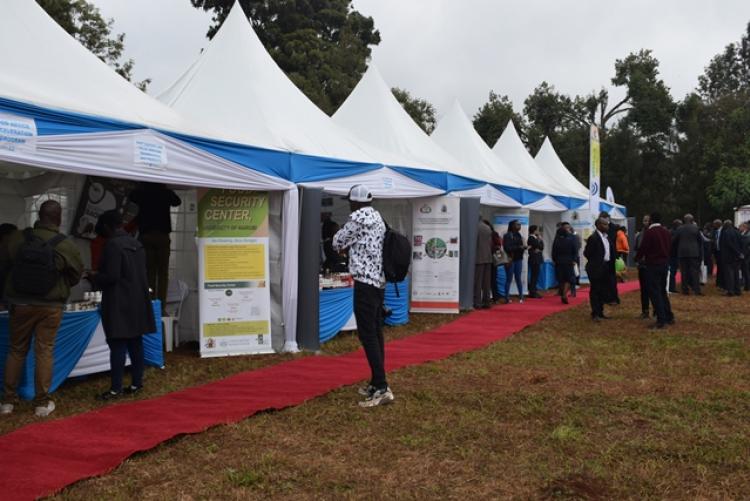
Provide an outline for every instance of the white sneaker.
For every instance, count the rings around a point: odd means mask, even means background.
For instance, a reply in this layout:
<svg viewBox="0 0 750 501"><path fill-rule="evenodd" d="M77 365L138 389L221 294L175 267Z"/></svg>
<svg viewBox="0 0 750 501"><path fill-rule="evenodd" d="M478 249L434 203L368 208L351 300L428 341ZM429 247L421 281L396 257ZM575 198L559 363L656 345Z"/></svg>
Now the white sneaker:
<svg viewBox="0 0 750 501"><path fill-rule="evenodd" d="M41 418L46 417L50 414L55 410L55 405L53 401L49 400L45 406L37 406L35 409L35 413L36 417L40 417Z"/></svg>
<svg viewBox="0 0 750 501"><path fill-rule="evenodd" d="M0 405L0 415L8 415L12 413L14 409L14 405L12 404L7 403Z"/></svg>
<svg viewBox="0 0 750 501"><path fill-rule="evenodd" d="M358 403L362 407L372 407L389 404L393 402L395 398L390 388L384 388L386 389L376 391L369 397Z"/></svg>
<svg viewBox="0 0 750 501"><path fill-rule="evenodd" d="M369 384L368 384L358 388L358 394L362 396L369 397L375 392L375 387Z"/></svg>

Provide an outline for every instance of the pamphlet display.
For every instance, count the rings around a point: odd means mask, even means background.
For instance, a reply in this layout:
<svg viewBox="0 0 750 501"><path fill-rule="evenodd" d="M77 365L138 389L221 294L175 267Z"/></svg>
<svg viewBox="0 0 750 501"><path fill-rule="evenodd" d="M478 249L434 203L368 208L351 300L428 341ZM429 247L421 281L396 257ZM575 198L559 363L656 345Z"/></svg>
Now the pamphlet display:
<svg viewBox="0 0 750 501"><path fill-rule="evenodd" d="M268 196L267 192L251 192L235 190L210 189L198 191L198 244L200 275L199 282L200 322L200 352L202 357L268 353L272 353L270 307Z"/></svg>

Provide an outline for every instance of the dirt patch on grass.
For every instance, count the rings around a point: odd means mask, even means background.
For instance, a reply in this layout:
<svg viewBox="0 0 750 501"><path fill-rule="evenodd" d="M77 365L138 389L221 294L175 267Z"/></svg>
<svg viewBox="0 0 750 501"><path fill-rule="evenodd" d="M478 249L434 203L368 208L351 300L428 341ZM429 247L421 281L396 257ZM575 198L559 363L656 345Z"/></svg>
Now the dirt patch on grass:
<svg viewBox="0 0 750 501"><path fill-rule="evenodd" d="M179 438L129 460L109 475L74 485L58 496L66 499L117 498L167 499L517 499L564 498L577 499L664 498L743 499L750 490L750 369L747 338L750 316L748 298L721 298L710 289L706 298L672 296L678 324L666 331L649 331L639 316L638 294L625 295L622 306L608 310L614 320L592 325L585 307L555 315L511 338L478 351L399 371L389 377L397 398L393 406L364 410L358 407L355 387L344 388L285 411L261 414L233 425L217 427L198 435ZM503 321L502 308L498 309L497 322Z"/></svg>

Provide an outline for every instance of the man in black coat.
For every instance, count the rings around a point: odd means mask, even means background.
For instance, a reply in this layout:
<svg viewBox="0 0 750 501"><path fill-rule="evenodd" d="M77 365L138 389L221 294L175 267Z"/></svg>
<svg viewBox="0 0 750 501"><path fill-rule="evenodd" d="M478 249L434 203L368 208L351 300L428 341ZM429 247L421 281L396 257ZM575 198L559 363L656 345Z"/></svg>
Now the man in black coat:
<svg viewBox="0 0 750 501"><path fill-rule="evenodd" d="M723 261L721 255L721 234L723 227L722 220L716 219L713 223L713 232L712 237L714 244L713 249L714 255L714 259L716 263L716 284L717 288L726 290L724 283L724 278Z"/></svg>
<svg viewBox="0 0 750 501"><path fill-rule="evenodd" d="M650 319L649 309L650 299L648 291L647 274L646 266L642 259L637 261L638 273L638 277L640 289L641 309L641 319ZM651 223L650 215L648 214L643 217L641 231L636 234L635 239L635 251L638 252L640 248L642 240Z"/></svg>
<svg viewBox="0 0 750 501"><path fill-rule="evenodd" d="M672 247L675 249L679 263L680 272L682 277L681 290L683 294L689 294L691 288L696 295L702 295L700 285L700 265L702 253L703 241L700 230L694 222L694 217L690 214L686 214L683 219L683 224L678 227L672 234Z"/></svg>
<svg viewBox="0 0 750 501"><path fill-rule="evenodd" d="M740 231L742 242L742 252L744 256L741 267L743 285L745 291L750 291L750 223L746 222L741 224L739 229Z"/></svg>
<svg viewBox="0 0 750 501"><path fill-rule="evenodd" d="M111 378L111 389L97 397L106 401L118 397L123 393L135 393L143 387L144 358L142 336L155 331L155 320L149 296L145 251L141 243L123 230L121 215L115 209L102 214L97 223L96 232L107 239L100 263L99 270L91 273L92 282L102 290L102 301L101 308L102 322L107 342L110 348ZM127 353L131 359L131 385L124 389L122 385L126 357Z"/></svg>
<svg viewBox="0 0 750 501"><path fill-rule="evenodd" d="M596 231L587 239L584 254L587 260L586 269L590 283L590 290L591 318L596 322L609 317L604 316L604 305L610 293L610 275L615 274L615 247L608 237L609 222L605 217L599 217L596 221Z"/></svg>
<svg viewBox="0 0 750 501"><path fill-rule="evenodd" d="M720 233L719 247L721 250L720 256L721 260L721 265L724 275L724 287L727 296L741 296L741 290L739 276L740 265L744 258L742 250L742 239L739 231L735 228L730 220L726 220Z"/></svg>

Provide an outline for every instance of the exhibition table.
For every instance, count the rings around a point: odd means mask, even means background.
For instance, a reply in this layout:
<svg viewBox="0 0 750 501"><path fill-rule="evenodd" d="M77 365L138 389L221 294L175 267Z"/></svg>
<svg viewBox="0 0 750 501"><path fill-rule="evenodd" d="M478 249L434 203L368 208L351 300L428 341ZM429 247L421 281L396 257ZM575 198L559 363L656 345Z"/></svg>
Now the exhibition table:
<svg viewBox="0 0 750 501"><path fill-rule="evenodd" d="M50 392L54 392L67 378L108 371L110 367L109 358L109 351L98 310L65 311L55 340L53 374ZM161 306L159 301L153 301L153 308L157 329L155 333L143 336L145 364L151 366L164 367L161 318ZM21 398L30 399L34 397L34 351L33 342L26 359L18 391ZM0 312L0 382L4 376L4 370L9 344L9 319L8 312Z"/></svg>
<svg viewBox="0 0 750 501"><path fill-rule="evenodd" d="M320 290L319 309L319 325L320 343L326 343L342 330L356 330L356 321L353 314L353 288L349 287ZM391 283L386 284L385 293L385 306L391 309L392 314L385 319L385 324L392 326L408 323L409 319L408 313L409 307L409 283L407 279L395 286Z"/></svg>

